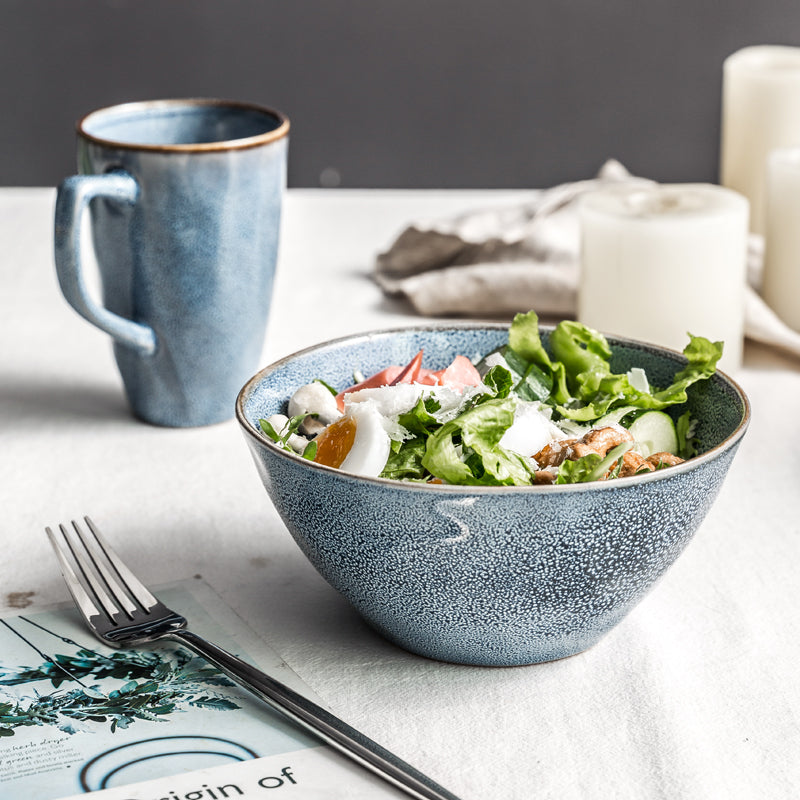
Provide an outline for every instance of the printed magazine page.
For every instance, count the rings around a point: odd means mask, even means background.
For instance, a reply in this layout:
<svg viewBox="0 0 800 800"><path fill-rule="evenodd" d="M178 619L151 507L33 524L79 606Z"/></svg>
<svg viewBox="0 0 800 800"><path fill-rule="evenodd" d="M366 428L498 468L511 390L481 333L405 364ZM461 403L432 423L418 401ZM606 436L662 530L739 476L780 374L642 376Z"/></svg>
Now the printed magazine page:
<svg viewBox="0 0 800 800"><path fill-rule="evenodd" d="M99 800L228 800L232 798L398 798L401 793L306 733L229 680L223 673L176 643L166 642L135 650L114 650L93 637L71 603L57 609L0 617L0 794L4 800L75 800L88 794ZM275 652L257 638L203 581L193 580L157 590L165 604L186 616L191 630L258 666L280 681L319 702Z"/></svg>

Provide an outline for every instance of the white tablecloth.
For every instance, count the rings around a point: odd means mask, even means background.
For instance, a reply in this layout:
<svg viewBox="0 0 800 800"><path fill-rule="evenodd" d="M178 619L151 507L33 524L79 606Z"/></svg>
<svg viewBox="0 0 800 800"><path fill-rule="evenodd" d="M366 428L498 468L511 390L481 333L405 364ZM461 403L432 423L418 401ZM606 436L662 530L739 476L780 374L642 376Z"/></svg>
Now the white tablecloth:
<svg viewBox="0 0 800 800"><path fill-rule="evenodd" d="M46 605L68 597L42 528L87 513L101 525L142 578L154 585L200 574L338 714L467 800L615 798L790 798L800 796L800 388L800 362L750 344L738 379L752 400L753 422L715 506L685 553L651 594L601 643L582 655L555 663L521 668L487 669L441 664L410 655L380 639L307 563L267 500L235 421L203 429L175 430L151 427L129 417L108 339L77 316L59 294L52 261L53 189L2 189L0 201L0 602L3 608ZM374 257L409 220L520 200L522 192L289 191L278 277L263 363L320 340L379 327L416 324L417 320L404 305L386 300L368 276Z"/></svg>

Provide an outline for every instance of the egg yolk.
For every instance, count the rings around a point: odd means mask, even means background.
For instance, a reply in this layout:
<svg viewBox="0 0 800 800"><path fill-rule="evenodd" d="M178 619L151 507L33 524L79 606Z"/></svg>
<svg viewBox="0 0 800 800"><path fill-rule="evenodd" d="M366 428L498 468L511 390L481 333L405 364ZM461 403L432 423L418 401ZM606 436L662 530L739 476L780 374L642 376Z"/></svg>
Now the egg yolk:
<svg viewBox="0 0 800 800"><path fill-rule="evenodd" d="M317 448L314 458L314 462L335 468L339 468L352 448L355 438L357 425L355 419L349 416L345 416L327 426L316 438Z"/></svg>

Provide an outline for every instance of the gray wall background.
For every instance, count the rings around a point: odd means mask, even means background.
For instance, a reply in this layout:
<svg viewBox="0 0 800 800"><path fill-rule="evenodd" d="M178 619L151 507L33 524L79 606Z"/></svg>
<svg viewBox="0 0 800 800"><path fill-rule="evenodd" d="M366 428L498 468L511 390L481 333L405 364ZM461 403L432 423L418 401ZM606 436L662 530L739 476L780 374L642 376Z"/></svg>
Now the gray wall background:
<svg viewBox="0 0 800 800"><path fill-rule="evenodd" d="M722 60L739 47L760 43L800 45L800 2L793 0L308 0L0 0L0 185L54 185L74 170L74 122L91 109L119 102L175 96L212 96L260 102L286 111L292 122L289 177L290 186L401 187L535 187L591 176L607 157L616 157L637 173L667 181L717 181Z"/></svg>

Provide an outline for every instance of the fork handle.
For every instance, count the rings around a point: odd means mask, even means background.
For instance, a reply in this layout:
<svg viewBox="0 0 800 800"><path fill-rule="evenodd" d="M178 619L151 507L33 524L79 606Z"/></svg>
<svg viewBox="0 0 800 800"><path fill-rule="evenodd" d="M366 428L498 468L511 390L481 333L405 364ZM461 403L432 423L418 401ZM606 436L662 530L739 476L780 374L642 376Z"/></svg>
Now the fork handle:
<svg viewBox="0 0 800 800"><path fill-rule="evenodd" d="M238 684L254 694L271 707L357 763L418 800L459 800L455 796L381 746L323 708L253 666L186 629L170 632L168 638L179 641L218 668Z"/></svg>

